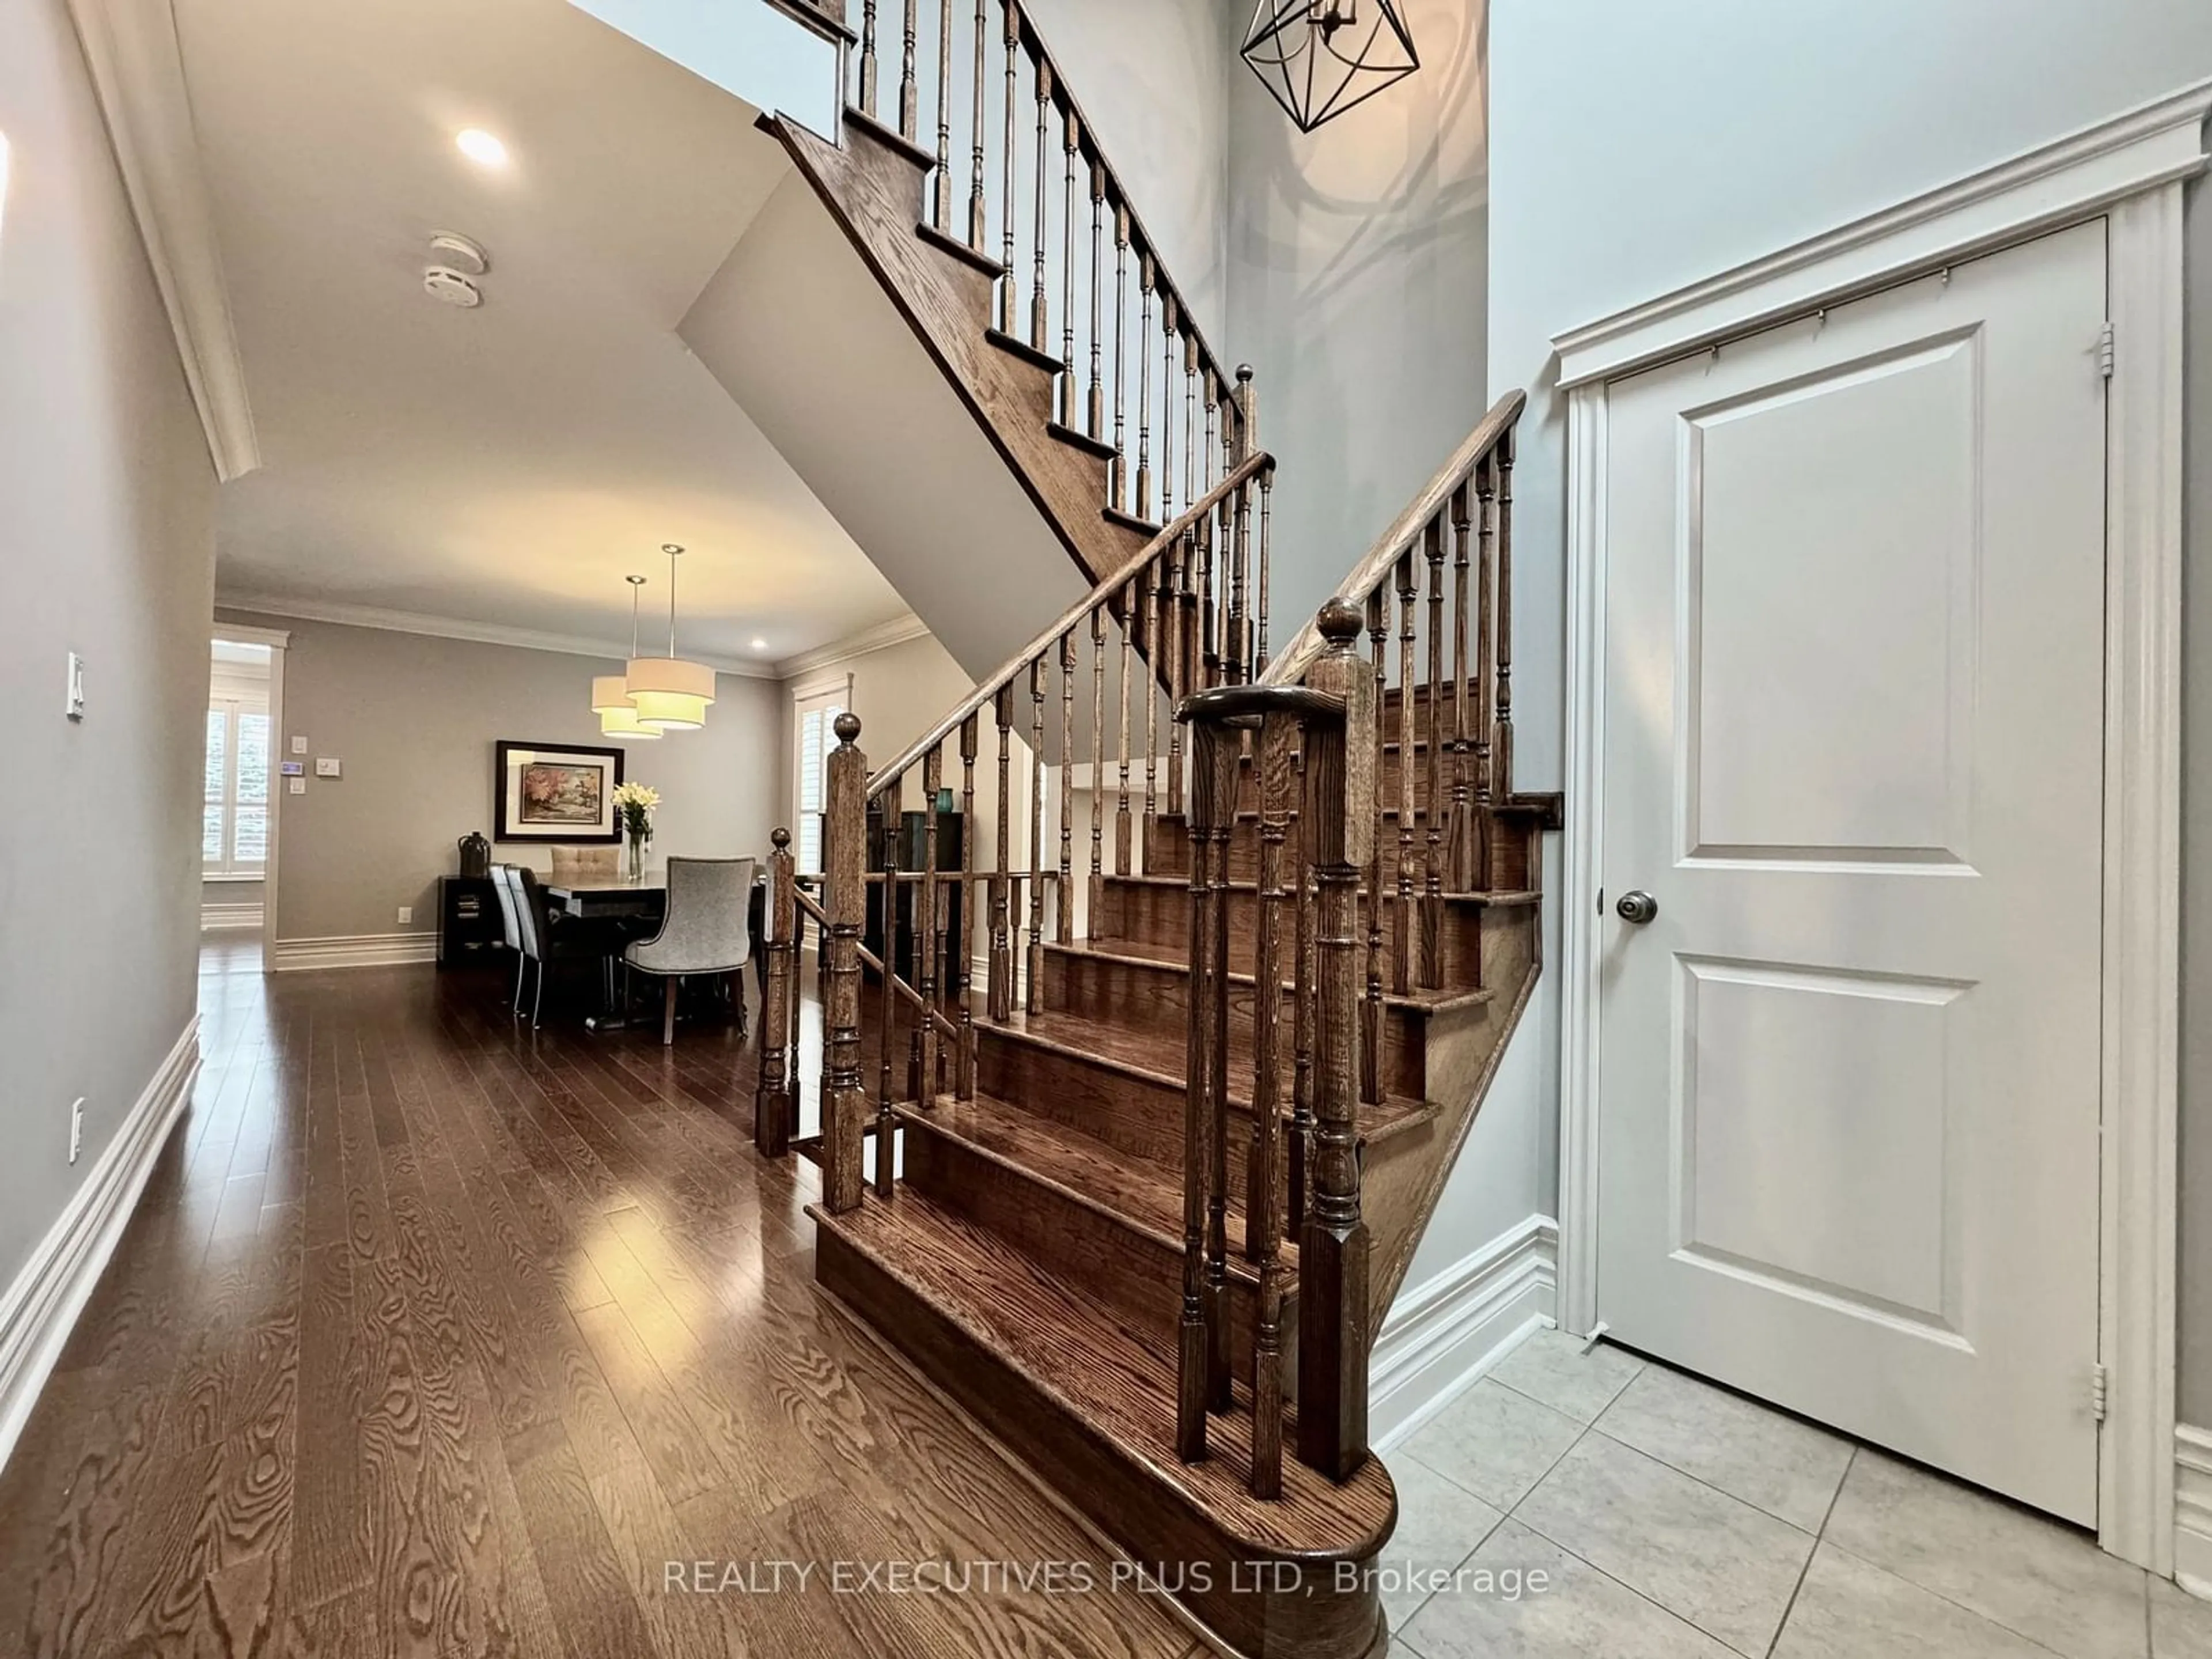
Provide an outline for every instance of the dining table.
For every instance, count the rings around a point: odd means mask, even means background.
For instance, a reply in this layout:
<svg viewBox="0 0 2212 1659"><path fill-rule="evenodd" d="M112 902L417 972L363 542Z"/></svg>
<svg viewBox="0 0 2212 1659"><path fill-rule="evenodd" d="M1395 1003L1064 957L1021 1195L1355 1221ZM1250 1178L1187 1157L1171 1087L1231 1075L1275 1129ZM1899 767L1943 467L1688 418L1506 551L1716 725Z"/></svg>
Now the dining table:
<svg viewBox="0 0 2212 1659"><path fill-rule="evenodd" d="M635 918L658 923L665 912L667 894L666 866L654 863L636 876L574 878L546 883L544 890L550 908L581 919ZM765 865L757 866L748 902L748 932L756 972L764 991L766 968L765 917L769 882ZM622 1024L620 1018L586 1021L593 1030ZM805 920L803 913L798 916L798 939L804 939ZM615 1005L611 980L607 999Z"/></svg>

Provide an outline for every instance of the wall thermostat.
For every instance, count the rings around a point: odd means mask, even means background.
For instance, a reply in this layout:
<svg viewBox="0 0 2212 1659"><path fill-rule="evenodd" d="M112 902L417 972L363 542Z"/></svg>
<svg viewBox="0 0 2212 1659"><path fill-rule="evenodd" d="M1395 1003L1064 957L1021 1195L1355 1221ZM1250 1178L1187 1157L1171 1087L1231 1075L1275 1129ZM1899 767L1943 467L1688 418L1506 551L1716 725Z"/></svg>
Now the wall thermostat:
<svg viewBox="0 0 2212 1659"><path fill-rule="evenodd" d="M315 762L315 775L323 778L339 778L342 775L342 762L337 758L318 757Z"/></svg>

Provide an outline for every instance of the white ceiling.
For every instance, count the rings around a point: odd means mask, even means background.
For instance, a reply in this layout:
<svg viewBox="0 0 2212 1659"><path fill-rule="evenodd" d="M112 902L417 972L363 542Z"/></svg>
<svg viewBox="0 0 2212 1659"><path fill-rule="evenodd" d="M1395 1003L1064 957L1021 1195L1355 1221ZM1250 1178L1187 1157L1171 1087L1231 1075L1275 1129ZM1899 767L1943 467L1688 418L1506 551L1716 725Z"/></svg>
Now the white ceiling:
<svg viewBox="0 0 2212 1659"><path fill-rule="evenodd" d="M302 5L296 0L176 0L179 32L264 467L222 489L217 586L224 597L413 612L480 626L628 642L628 571L647 574L646 640L666 640L666 541L683 543L680 647L698 654L764 662L789 658L902 614L900 599L673 331L787 167L781 148L750 125L757 112L560 0L376 0L367 5ZM459 230L489 250L483 307L458 311L421 292L429 235ZM471 125L503 138L513 163L489 172L459 155L453 135Z"/></svg>

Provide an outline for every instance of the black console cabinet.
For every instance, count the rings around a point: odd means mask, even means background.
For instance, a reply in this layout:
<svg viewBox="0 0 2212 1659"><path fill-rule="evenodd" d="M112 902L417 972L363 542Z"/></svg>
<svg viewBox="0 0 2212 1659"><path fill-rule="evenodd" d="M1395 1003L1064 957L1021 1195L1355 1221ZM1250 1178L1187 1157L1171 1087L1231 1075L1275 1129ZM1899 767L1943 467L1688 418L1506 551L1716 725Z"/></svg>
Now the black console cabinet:
<svg viewBox="0 0 2212 1659"><path fill-rule="evenodd" d="M504 931L494 883L489 878L446 877L439 880L437 963L441 969L488 963L496 958L504 951Z"/></svg>

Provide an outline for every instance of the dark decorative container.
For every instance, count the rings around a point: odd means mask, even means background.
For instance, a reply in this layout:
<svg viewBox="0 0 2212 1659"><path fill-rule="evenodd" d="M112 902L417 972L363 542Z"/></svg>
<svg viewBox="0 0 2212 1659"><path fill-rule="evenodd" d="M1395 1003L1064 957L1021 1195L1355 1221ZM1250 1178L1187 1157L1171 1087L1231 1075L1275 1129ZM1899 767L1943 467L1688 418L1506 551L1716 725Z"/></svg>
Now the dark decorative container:
<svg viewBox="0 0 2212 1659"><path fill-rule="evenodd" d="M490 859L490 844L480 832L472 832L459 840L459 875L465 878L483 878L489 876Z"/></svg>

